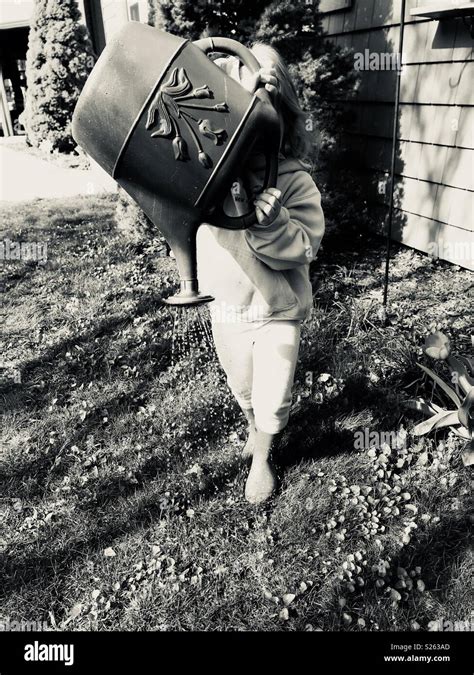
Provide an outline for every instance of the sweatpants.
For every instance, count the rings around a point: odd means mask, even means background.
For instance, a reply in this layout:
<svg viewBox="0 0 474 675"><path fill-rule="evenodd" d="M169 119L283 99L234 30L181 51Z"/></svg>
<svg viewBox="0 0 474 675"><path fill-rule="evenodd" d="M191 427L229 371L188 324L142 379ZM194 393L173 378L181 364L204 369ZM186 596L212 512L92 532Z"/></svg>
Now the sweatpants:
<svg viewBox="0 0 474 675"><path fill-rule="evenodd" d="M256 427L260 430L270 434L276 434L287 426L291 404L292 388L299 350L301 327L300 320L271 320L248 322L212 322L212 329L217 355L227 377L227 382L242 410L253 409Z"/></svg>

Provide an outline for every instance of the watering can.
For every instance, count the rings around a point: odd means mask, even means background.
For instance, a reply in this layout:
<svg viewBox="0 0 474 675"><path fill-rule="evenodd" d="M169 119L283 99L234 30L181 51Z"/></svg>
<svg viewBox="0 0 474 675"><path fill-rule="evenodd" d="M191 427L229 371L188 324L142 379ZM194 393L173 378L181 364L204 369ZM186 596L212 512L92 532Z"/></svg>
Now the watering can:
<svg viewBox="0 0 474 675"><path fill-rule="evenodd" d="M255 223L255 211L235 216L226 214L222 206L225 196L257 143L266 158L264 189L276 185L280 136L279 117L263 85L252 95L207 56L213 52L234 56L254 74L260 67L252 53L237 41L225 38L207 38L192 42L138 22L130 22L108 43L87 80L73 115L72 132L77 143L125 189L163 234L174 253L180 277L180 292L164 300L170 305L193 305L214 299L199 293L196 257L196 235L199 225L204 222L228 229L244 229Z"/></svg>

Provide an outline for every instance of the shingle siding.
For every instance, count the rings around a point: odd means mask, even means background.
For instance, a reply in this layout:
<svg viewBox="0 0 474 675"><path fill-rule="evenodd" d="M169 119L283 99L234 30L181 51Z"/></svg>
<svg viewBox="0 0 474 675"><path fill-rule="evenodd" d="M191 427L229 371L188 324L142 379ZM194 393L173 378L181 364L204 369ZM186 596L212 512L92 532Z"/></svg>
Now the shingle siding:
<svg viewBox="0 0 474 675"><path fill-rule="evenodd" d="M472 39L466 26L460 18L435 21L411 17L408 10L418 5L416 0L407 0L406 7L398 134L396 173L394 239L429 253L438 240L441 257L473 270L474 154L474 63ZM384 223L389 194L380 194L377 187L379 181L386 178L390 168L393 109L397 73L393 70L365 70L360 72L362 80L356 100L346 104L355 114L344 132L361 166L361 179L367 186L368 198L379 218L379 224ZM328 14L323 18L323 26L329 38L337 44L361 53L367 48L369 52L392 54L398 50L400 23L400 2L387 0L354 0L350 9Z"/></svg>

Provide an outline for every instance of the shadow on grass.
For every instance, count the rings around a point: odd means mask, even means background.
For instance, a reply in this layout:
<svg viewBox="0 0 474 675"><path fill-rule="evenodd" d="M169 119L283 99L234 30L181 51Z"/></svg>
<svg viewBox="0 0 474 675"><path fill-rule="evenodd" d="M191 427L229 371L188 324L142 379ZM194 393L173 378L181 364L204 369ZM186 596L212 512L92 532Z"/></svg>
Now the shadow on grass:
<svg viewBox="0 0 474 675"><path fill-rule="evenodd" d="M49 488L49 480L54 470L54 481L68 473L71 464L66 460L56 465L56 460L61 454L63 448L83 445L90 435L107 434L107 428L101 423L105 409L110 422L119 418L125 414L129 415L145 404L150 380L165 369L167 363L158 370L154 367L149 373L150 378L143 377L131 392L120 392L89 411L87 417L70 430L68 438L55 448L48 447L48 453L42 453L28 461L23 461L20 467L13 465L4 465L0 471L0 480L5 483L4 497L35 499L44 497ZM191 414L187 415L186 428L180 436L172 441L172 446L168 447L160 438L161 426L154 428L154 439L142 447L145 455L158 447L162 456L153 456L135 471L135 477L140 488L144 489L148 480L155 478L159 471L169 471L178 461L194 459L202 450L194 437L205 428L206 448L218 441L223 442L223 438L226 434L222 418L216 424L216 413L213 406L205 403L194 407ZM138 491L137 484L124 481L120 476L95 482L94 498L83 502L80 508L95 508L117 497L125 497ZM227 415L227 426L234 426L237 414L237 405Z"/></svg>
<svg viewBox="0 0 474 675"><path fill-rule="evenodd" d="M447 516L436 526L428 527L424 532L417 534L415 548L403 549L401 554L394 562L394 567L414 568L419 565L422 569L422 577L428 591L432 593L442 605L448 602L453 592L452 581L459 581L459 570L456 577L454 571L465 558L467 554L472 553L472 528L467 513L469 504L465 503L466 513ZM457 607L465 611L465 615L457 618L467 619L472 607L472 597L469 601L469 596L472 579L470 575L465 578L465 603L454 601ZM427 614L426 608L423 615L419 614L417 620L427 623L443 618L432 614Z"/></svg>
<svg viewBox="0 0 474 675"><path fill-rule="evenodd" d="M106 368L98 369L94 363L88 369L85 363L72 365L62 360L65 353L80 345L88 354L97 349L96 340L109 337L109 344L112 344L119 329L132 325L135 319L146 315L164 306L161 296L152 298L147 298L138 304L133 314L128 316L114 317L100 322L89 332L62 340L49 348L38 357L18 366L22 374L22 382L16 385L0 385L0 396L4 396L3 407L4 412L14 412L26 407L38 411L50 404L51 394L50 388L42 392L35 388L32 392L32 382L43 380L55 383L54 393L65 398L71 387L67 377L75 377L78 385L103 379L107 373ZM156 353L162 364L159 370L154 372L162 372L170 363L170 341L156 337L161 341ZM131 366L143 365L143 354L137 353L126 362ZM102 354L108 354L107 345L101 345Z"/></svg>
<svg viewBox="0 0 474 675"><path fill-rule="evenodd" d="M160 472L164 474L172 472L180 462L190 462L198 458L203 449L199 444L195 443L183 450L185 440L181 437L173 441L171 447L164 447L162 441L158 454L147 459L134 473L134 477L137 483L127 482L118 477L111 478L96 482L93 499L82 501L78 508L86 510L106 505L111 500L118 497L124 498L136 493L140 490L145 490L150 481L159 477ZM207 429L205 447L207 450L215 444L224 444L222 427L215 424L215 415L213 410L204 404L203 406L195 408L189 420L189 428L194 430L199 419L199 425ZM144 454L157 448L157 442L152 441L147 445L141 447ZM210 471L206 471L204 479L205 485L209 482ZM204 498L207 493L205 488L201 494ZM211 480L212 485L216 485L216 480ZM231 463L229 467L232 472L234 468Z"/></svg>
<svg viewBox="0 0 474 675"><path fill-rule="evenodd" d="M66 446L70 447L82 443L92 432L97 432L104 409L107 409L109 416L119 415L125 412L124 405L127 398L127 412L130 412L130 400L146 391L144 384L140 384L130 393L121 393L109 399L99 406L90 411L88 417L80 423L80 427L71 430L67 440L56 448L49 447L47 454L42 453L29 461L23 462L19 468L14 465L6 466L0 470L0 481L8 483L8 488L3 489L4 496L11 495L12 498L26 498L31 499L44 496L48 489L48 480L54 467L54 479L67 473L69 467L67 462L60 463L58 467L54 466L57 459L61 454L62 448Z"/></svg>
<svg viewBox="0 0 474 675"><path fill-rule="evenodd" d="M13 555L0 554L0 574L4 580L0 589L0 599L20 589L24 592L40 583L42 589L54 584L54 603L49 609L53 611L57 608L60 613L64 612L63 594L67 586L67 572L77 564L78 560L97 555L106 547L112 545L115 540L167 517L180 515L188 508L212 497L240 475L242 468L240 462L233 458L221 464L219 471L214 471L203 488L196 486L171 507L164 509L158 494L143 496L137 505L120 511L116 509L106 513L99 511L94 514L94 528L88 537L81 536L64 541L63 533L57 531L57 541L53 538L45 543L44 552L38 555L31 555L28 545L20 544Z"/></svg>
<svg viewBox="0 0 474 675"><path fill-rule="evenodd" d="M378 387L373 385L365 375L353 375L347 379L344 390L335 400L320 405L309 399L303 399L299 408L292 417L282 440L282 446L278 455L278 463L283 471L304 461L355 452L354 445L355 440L354 433L368 427L375 429L394 430L398 427L402 413L399 400L388 393L385 385Z"/></svg>

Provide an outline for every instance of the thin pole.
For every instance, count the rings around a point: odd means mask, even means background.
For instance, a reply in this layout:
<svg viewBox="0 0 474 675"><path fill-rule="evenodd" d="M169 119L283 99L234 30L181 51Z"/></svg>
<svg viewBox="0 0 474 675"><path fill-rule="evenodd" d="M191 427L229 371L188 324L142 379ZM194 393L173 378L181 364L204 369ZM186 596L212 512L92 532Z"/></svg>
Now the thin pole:
<svg viewBox="0 0 474 675"><path fill-rule="evenodd" d="M403 50L404 31L405 21L405 8L406 0L401 0L401 7L400 28L398 52L399 59L396 84L394 108L394 113L392 137L391 172L390 177L390 186L389 207L387 229L386 258L383 302L383 306L386 307L388 298L388 290L392 232L394 189L395 167L396 161L398 116L399 112L399 105L401 78L402 72Z"/></svg>

